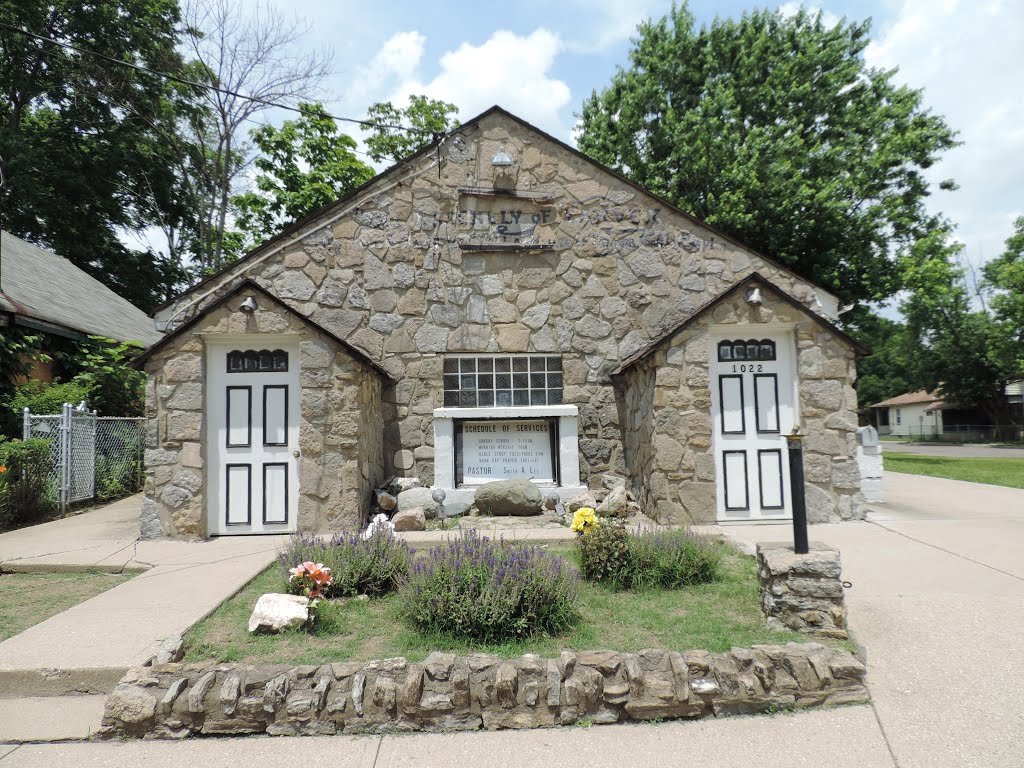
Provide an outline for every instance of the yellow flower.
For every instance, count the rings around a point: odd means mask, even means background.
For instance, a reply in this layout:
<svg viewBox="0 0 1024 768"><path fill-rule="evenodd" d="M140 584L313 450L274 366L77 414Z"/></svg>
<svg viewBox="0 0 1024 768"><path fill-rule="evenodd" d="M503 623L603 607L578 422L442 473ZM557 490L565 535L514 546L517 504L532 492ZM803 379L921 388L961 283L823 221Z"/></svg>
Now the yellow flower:
<svg viewBox="0 0 1024 768"><path fill-rule="evenodd" d="M599 524L598 519L594 508L584 507L577 510L574 514L571 526L571 530L578 535L585 535L591 533Z"/></svg>

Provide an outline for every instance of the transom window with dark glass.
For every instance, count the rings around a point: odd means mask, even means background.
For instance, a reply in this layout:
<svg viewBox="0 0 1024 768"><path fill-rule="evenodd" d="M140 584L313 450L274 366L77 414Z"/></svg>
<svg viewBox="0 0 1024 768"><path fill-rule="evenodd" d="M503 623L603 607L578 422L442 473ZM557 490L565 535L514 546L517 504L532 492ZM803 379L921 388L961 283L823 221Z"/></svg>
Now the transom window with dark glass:
<svg viewBox="0 0 1024 768"><path fill-rule="evenodd" d="M443 402L445 407L490 407L552 405L562 404L563 385L561 357L555 356L539 356L535 355L503 356L446 357L443 368Z"/></svg>
<svg viewBox="0 0 1024 768"><path fill-rule="evenodd" d="M227 373L264 372L288 372L288 353L283 350L233 350L227 354Z"/></svg>
<svg viewBox="0 0 1024 768"><path fill-rule="evenodd" d="M718 343L718 361L771 361L776 359L776 345L774 341L767 339L758 340L751 339L747 340L724 340Z"/></svg>

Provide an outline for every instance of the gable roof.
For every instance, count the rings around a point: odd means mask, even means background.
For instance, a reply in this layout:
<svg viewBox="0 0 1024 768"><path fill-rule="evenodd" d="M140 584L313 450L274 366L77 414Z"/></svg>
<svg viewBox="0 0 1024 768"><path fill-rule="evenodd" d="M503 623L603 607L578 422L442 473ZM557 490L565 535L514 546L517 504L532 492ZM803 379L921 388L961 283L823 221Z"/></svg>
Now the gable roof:
<svg viewBox="0 0 1024 768"><path fill-rule="evenodd" d="M871 408L904 406L920 404L942 403L942 398L937 391L929 392L924 389L912 392L904 393L874 404L870 406Z"/></svg>
<svg viewBox="0 0 1024 768"><path fill-rule="evenodd" d="M121 341L137 341L147 346L159 340L162 334L156 330L149 316L66 259L46 249L34 245L3 230L0 234L0 313L8 313L16 323L54 332L80 336L97 335Z"/></svg>
<svg viewBox="0 0 1024 768"><path fill-rule="evenodd" d="M289 237L297 235L303 228L368 192L370 188L389 177L415 160L436 151L449 138L447 133L387 169L337 200L310 213L294 222L235 262L208 276L156 307L151 314L156 314L202 286L212 282L237 268L244 269L246 262L276 247ZM568 144L499 106L495 105L478 115L465 121L450 133L457 133L476 124L493 115L500 115L515 122L549 142L615 178L622 183L657 201L670 211L707 230L722 240L742 249L809 284L828 292L775 259L755 250L652 192L636 182L595 160Z"/></svg>
<svg viewBox="0 0 1024 768"><path fill-rule="evenodd" d="M846 342L861 355L869 354L869 350L865 346L822 316L812 310L759 273L754 271L697 309L693 313L621 363L610 375L617 376L654 354L660 346L688 327L700 318L740 291L760 285L768 288L778 295L780 299L807 315Z"/></svg>
<svg viewBox="0 0 1024 768"><path fill-rule="evenodd" d="M156 344L149 348L133 362L133 367L141 369L150 357L168 346L175 340L194 326L208 314L223 306L231 299L246 290L250 290L269 300L277 306L281 307L304 323L331 339L349 355L371 368L386 380L391 381L391 377L382 367L363 352L314 321L298 312L280 299L249 278L245 278L229 291L204 308L174 331L167 334Z"/></svg>

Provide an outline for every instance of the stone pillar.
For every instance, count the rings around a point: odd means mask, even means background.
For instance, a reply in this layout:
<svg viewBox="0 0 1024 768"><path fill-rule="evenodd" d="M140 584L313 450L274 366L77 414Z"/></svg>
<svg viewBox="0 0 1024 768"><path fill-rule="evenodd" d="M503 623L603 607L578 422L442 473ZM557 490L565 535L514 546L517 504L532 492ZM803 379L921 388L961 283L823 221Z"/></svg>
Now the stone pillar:
<svg viewBox="0 0 1024 768"><path fill-rule="evenodd" d="M883 501L883 479L884 471L883 466L882 451L876 428L869 426L857 428L857 462L860 472L861 481L860 485L862 493L867 502Z"/></svg>
<svg viewBox="0 0 1024 768"><path fill-rule="evenodd" d="M808 554L796 555L791 544L763 543L757 545L757 556L761 605L769 630L789 630L816 636L844 639L848 637L839 550L823 544L811 542Z"/></svg>

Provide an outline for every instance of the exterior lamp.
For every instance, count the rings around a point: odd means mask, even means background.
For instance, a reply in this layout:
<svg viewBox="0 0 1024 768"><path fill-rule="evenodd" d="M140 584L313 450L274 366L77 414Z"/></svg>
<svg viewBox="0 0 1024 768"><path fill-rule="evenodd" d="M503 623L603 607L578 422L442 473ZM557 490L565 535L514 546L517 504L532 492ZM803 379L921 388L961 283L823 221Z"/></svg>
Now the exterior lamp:
<svg viewBox="0 0 1024 768"><path fill-rule="evenodd" d="M796 554L807 554L809 550L807 524L802 439L805 435L801 434L799 425L793 427L792 433L785 436L788 448L790 481L792 492L794 543L794 550Z"/></svg>
<svg viewBox="0 0 1024 768"><path fill-rule="evenodd" d="M239 307L240 311L249 314L253 313L258 307L256 302L254 298L250 296L243 301Z"/></svg>
<svg viewBox="0 0 1024 768"><path fill-rule="evenodd" d="M508 167L513 165L513 160L506 150L504 146L501 146L498 152L492 157L492 166L499 167Z"/></svg>

